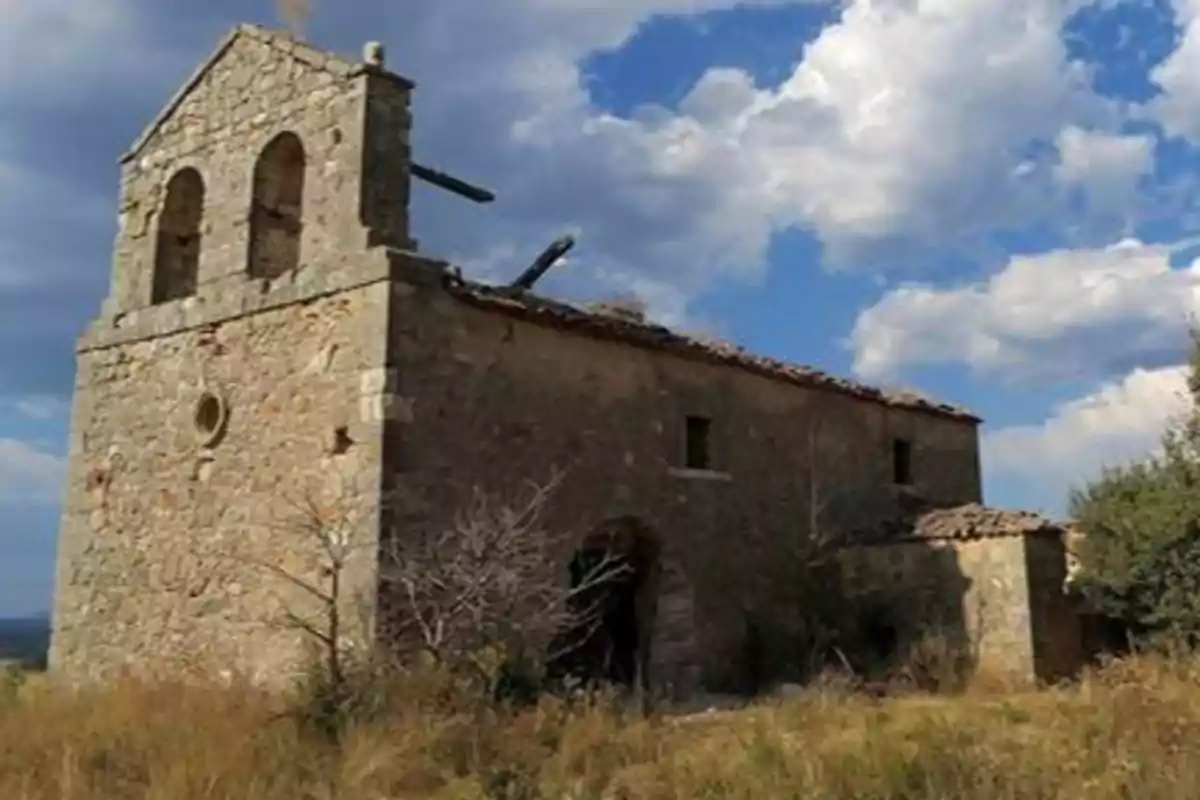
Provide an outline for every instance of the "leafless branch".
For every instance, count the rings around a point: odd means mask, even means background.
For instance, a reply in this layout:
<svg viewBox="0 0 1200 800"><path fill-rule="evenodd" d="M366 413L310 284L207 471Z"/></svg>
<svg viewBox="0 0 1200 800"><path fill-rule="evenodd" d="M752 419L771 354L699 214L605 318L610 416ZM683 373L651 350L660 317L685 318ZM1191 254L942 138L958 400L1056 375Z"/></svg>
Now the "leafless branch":
<svg viewBox="0 0 1200 800"><path fill-rule="evenodd" d="M438 661L462 663L487 650L536 656L545 660L575 645L597 624L604 600L600 587L624 575L630 567L611 547L603 547L592 563L577 566L569 583L571 560L578 543L569 531L554 531L542 523L548 500L562 481L557 474L543 485L530 485L526 498L510 503L476 490L471 502L447 529L432 531L397 531L386 543L382 579L396 605L391 621L398 636L412 638ZM574 638L563 634L575 630Z"/></svg>
<svg viewBox="0 0 1200 800"><path fill-rule="evenodd" d="M280 596L281 616L275 624L301 633L320 650L330 702L339 702L346 694L348 648L346 612L350 601L346 572L357 552L372 543L358 528L362 521L362 499L348 490L345 476L325 475L320 490L308 485L295 496L284 493L268 510L269 517L255 521L257 526L276 533L303 549L306 543L311 549L308 561L316 567L292 567L271 556L259 555L250 540L237 549L220 553L220 557L278 578L285 585L296 589L307 602L292 596ZM310 604L315 607L307 615L300 610Z"/></svg>

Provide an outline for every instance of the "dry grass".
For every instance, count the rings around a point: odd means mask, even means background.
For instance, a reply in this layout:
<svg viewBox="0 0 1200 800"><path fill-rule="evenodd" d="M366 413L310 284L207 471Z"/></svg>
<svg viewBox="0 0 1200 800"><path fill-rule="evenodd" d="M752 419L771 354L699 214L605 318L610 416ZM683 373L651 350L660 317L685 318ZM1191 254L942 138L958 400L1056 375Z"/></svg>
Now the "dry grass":
<svg viewBox="0 0 1200 800"><path fill-rule="evenodd" d="M1116 663L1071 688L1037 692L968 693L947 697L915 695L878 701L852 694L834 681L782 702L691 718L636 719L605 707L573 711L555 701L515 714L472 705L447 682L430 676L395 683L386 713L351 726L340 750L279 711L280 701L244 687L122 680L95 691L71 692L36 678L15 689L0 688L0 797L16 800L288 798L509 798L963 798L1172 798L1200 796L1200 661L1143 658Z"/></svg>

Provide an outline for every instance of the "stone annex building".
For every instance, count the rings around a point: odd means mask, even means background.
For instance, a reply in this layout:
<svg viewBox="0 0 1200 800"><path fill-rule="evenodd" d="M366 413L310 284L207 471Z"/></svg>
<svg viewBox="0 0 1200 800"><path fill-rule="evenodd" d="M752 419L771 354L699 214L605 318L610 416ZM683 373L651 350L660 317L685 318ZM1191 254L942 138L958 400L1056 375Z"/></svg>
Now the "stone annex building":
<svg viewBox="0 0 1200 800"><path fill-rule="evenodd" d="M581 310L516 288L480 286L420 251L409 227L410 180L417 176L468 195L481 193L412 162L409 146L411 82L385 69L377 44L357 64L256 26L242 25L229 34L122 158L119 225L108 298L78 345L68 482L60 538L50 667L86 679L167 659L197 661L270 679L291 674L302 654L302 634L279 623L289 584L247 564L265 562L315 579L321 563L305 534L274 525L293 490L326 491L335 477L378 501L386 489L402 499L386 526L377 501L358 516L357 534L369 538L448 526L476 489L504 494L560 468L565 476L549 507L549 523L584 532L624 523L652 548L653 564L642 573L635 659L649 684L683 691L738 682L763 575L783 549L818 526L865 532L860 546L844 551L848 591L892 592L893 636L920 625L930 606L906 599L924 591L952 610L979 660L1031 678L1065 675L1078 658L1078 634L1062 590L1065 566L1061 530L1040 517L982 507L977 418L957 408L865 386L673 333L634 314ZM380 599L377 564L366 558L345 576L350 590L371 608Z"/></svg>

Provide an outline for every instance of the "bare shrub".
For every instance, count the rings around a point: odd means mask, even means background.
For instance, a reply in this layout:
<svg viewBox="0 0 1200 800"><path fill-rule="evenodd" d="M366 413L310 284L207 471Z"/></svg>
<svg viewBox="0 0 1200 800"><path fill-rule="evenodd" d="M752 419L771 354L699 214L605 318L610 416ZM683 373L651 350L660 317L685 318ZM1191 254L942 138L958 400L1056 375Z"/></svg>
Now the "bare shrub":
<svg viewBox="0 0 1200 800"><path fill-rule="evenodd" d="M543 522L547 503L562 480L557 474L543 485L528 484L525 496L509 502L476 489L471 504L445 530L396 532L381 548L381 585L388 603L387 620L388 635L404 643L413 643L435 662L456 670L466 670L491 687L515 664L537 672L542 666L578 646L599 624L605 585L626 574L631 567L611 548L569 581L569 566L578 542L572 531L552 530Z"/></svg>
<svg viewBox="0 0 1200 800"><path fill-rule="evenodd" d="M536 708L484 714L443 702L442 678L410 680L399 689L408 694L387 717L352 727L336 746L276 717L279 700L242 683L120 680L75 691L36 675L0 713L0 797L28 800L111 800L115 798L205 798L209 800L295 800L299 798L637 798L644 800L683 798L953 798L1126 800L1188 797L1200 781L1200 670L1194 657L1136 656L1089 672L1080 685L1005 696L865 698L836 681L766 703L720 713L643 718L546 699Z"/></svg>
<svg viewBox="0 0 1200 800"><path fill-rule="evenodd" d="M283 498L291 513L267 525L292 539L299 533L308 544L315 569L303 573L283 566L272 558L264 558L238 553L235 560L278 577L284 586L295 590L290 597L280 597L281 617L276 624L302 633L312 654L299 689L306 702L301 704L302 715L330 738L338 740L351 715L363 705L364 691L369 692L371 681L363 681L364 674L374 668L372 661L373 649L364 639L369 628L367 599L353 591L347 574L353 563L367 553L368 538L363 529L363 498L348 491L345 481L339 481L335 492L312 492L299 499Z"/></svg>
<svg viewBox="0 0 1200 800"><path fill-rule="evenodd" d="M965 688L971 676L973 661L972 655L952 633L932 627L919 634L904 650L896 667L893 680L906 686L927 692L957 692Z"/></svg>
<svg viewBox="0 0 1200 800"><path fill-rule="evenodd" d="M535 695L546 664L584 642L600 622L606 584L626 574L630 567L618 553L607 550L571 581L569 563L577 543L570 531L555 531L542 523L547 502L562 480L557 474L544 485L529 484L526 493L511 503L479 491L446 529L398 532L379 541L369 528L379 512L386 521L393 498L374 505L331 474L319 491L311 490L300 500L283 498L290 512L265 524L291 539L309 543L307 558L299 551L303 571L245 551L224 556L279 578L280 627L300 632L312 653L299 689L301 715L333 740L339 740L348 725L388 713L398 686L411 684L419 674L442 687L437 694L453 704L456 695L497 698L506 682L518 684L516 694ZM377 574L377 579L363 585L353 577Z"/></svg>
<svg viewBox="0 0 1200 800"><path fill-rule="evenodd" d="M808 469L798 477L797 490L802 495L805 512L790 531L761 532L759 546L743 548L729 555L742 563L729 573L750 576L753 583L740 592L747 602L742 611L746 624L741 671L739 691L756 693L779 681L807 682L831 667L846 667L845 648L854 646L838 555L852 540L845 506L860 504L861 493L849 474L855 467L837 431L828 429L825 415L815 408L803 433Z"/></svg>

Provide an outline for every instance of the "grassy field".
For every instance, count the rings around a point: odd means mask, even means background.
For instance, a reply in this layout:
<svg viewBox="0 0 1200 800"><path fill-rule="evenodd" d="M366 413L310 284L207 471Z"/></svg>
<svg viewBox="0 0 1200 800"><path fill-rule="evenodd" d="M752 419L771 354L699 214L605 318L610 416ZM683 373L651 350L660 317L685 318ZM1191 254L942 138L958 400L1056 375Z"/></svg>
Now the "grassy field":
<svg viewBox="0 0 1200 800"><path fill-rule="evenodd" d="M1071 688L1021 693L978 693L869 699L831 683L779 702L763 702L748 709L686 717L637 718L611 709L570 710L559 701L512 714L474 705L445 681L429 676L393 681L380 704L387 711L353 725L338 748L287 712L286 701L237 687L120 681L88 693L71 693L38 676L0 690L0 797L16 800L155 799L447 798L971 798L1200 798L1200 662L1144 658L1114 663Z"/></svg>

